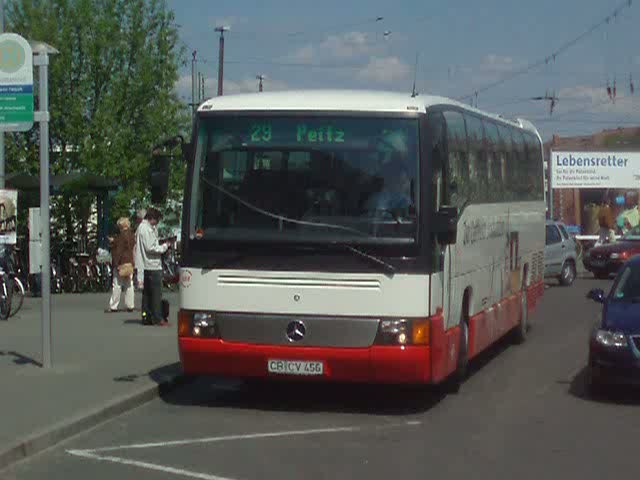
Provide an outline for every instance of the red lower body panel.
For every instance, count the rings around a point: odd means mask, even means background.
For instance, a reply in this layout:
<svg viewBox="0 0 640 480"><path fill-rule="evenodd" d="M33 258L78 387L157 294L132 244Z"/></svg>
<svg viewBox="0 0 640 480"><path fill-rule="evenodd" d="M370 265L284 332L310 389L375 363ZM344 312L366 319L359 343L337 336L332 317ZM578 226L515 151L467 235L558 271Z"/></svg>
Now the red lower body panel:
<svg viewBox="0 0 640 480"><path fill-rule="evenodd" d="M439 314L430 319L430 344L426 346L374 346L367 348L353 348L297 347L231 343L216 339L179 337L179 350L184 373L191 375L209 375L244 378L264 378L272 375L268 371L267 363L269 359L323 362L323 375L303 377L309 380L326 380L350 382L397 383L413 384L440 383L456 369L460 342L460 330L457 326L445 331L443 316ZM469 327L469 359L475 356L515 327L520 322L521 306L521 294L514 294L488 309L470 318ZM534 310L544 291L543 283L536 283L527 290L528 311ZM273 375L279 379L284 375Z"/></svg>
<svg viewBox="0 0 640 480"><path fill-rule="evenodd" d="M324 375L318 377L308 376L303 379L355 382L398 383L425 383L431 381L430 346L374 346L367 348L330 348L277 346L231 343L213 339L201 339L182 337L179 341L179 348L182 365L185 373L191 375L211 375L233 377L269 377L266 362L270 359L310 361L321 361L324 365ZM273 375L279 379L284 375Z"/></svg>
<svg viewBox="0 0 640 480"><path fill-rule="evenodd" d="M534 284L528 288L527 293L527 301L528 311L531 312L535 309L542 298L544 293L544 281L539 281Z"/></svg>
<svg viewBox="0 0 640 480"><path fill-rule="evenodd" d="M460 342L460 330L458 326L444 331L444 320L442 315L437 315L431 319L431 350L432 360L431 364L432 370L432 382L439 383L451 374L455 369L457 365L458 354Z"/></svg>

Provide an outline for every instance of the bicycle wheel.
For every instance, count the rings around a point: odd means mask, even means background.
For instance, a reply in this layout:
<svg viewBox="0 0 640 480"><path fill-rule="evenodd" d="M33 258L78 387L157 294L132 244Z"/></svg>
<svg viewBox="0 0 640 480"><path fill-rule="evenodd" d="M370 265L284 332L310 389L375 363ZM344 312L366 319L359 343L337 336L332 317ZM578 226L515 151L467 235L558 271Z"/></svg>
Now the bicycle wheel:
<svg viewBox="0 0 640 480"><path fill-rule="evenodd" d="M6 287L6 281L3 277L0 281L0 320L8 320L11 310L11 298L10 291Z"/></svg>
<svg viewBox="0 0 640 480"><path fill-rule="evenodd" d="M10 307L10 316L16 315L23 305L25 293L25 289L20 279L16 277L13 280L12 285L13 289Z"/></svg>

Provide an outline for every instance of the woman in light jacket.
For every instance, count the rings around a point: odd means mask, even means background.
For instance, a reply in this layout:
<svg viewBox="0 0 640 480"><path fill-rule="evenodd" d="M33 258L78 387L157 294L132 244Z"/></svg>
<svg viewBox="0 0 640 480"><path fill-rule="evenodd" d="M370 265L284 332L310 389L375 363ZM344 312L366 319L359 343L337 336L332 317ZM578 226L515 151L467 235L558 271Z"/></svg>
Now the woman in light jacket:
<svg viewBox="0 0 640 480"><path fill-rule="evenodd" d="M117 222L120 232L113 241L112 248L113 278L113 289L108 310L112 312L118 311L118 307L120 303L122 292L124 289L125 304L128 311L132 312L134 308L134 289L133 285L134 261L134 256L135 236L131 230L129 218L122 217Z"/></svg>

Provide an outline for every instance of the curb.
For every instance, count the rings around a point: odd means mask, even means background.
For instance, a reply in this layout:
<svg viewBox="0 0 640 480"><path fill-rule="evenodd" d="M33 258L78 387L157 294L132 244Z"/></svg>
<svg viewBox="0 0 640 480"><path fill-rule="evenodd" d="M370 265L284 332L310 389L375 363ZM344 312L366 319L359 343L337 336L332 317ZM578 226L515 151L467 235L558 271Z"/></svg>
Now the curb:
<svg viewBox="0 0 640 480"><path fill-rule="evenodd" d="M70 438L146 403L179 387L189 383L190 378L178 373L173 378L157 384L142 387L136 391L117 398L101 406L65 420L47 429L24 438L8 448L0 451L0 471L1 471L18 462L28 458Z"/></svg>

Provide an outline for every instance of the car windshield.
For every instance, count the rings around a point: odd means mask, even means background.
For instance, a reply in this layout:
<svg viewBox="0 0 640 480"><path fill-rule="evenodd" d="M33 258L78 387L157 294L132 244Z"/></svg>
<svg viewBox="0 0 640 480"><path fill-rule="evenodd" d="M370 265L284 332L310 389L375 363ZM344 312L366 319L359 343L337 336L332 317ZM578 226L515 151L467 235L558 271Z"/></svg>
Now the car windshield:
<svg viewBox="0 0 640 480"><path fill-rule="evenodd" d="M622 238L624 240L631 240L640 241L640 225L635 227L634 227L625 234Z"/></svg>
<svg viewBox="0 0 640 480"><path fill-rule="evenodd" d="M640 301L640 267L636 266L627 266L621 273L615 285L612 297L613 301Z"/></svg>
<svg viewBox="0 0 640 480"><path fill-rule="evenodd" d="M418 208L418 123L416 118L276 117L222 116L201 119L194 167L193 192L191 206L191 231L200 230L205 238L240 241L350 242L365 243L394 242L415 242Z"/></svg>

